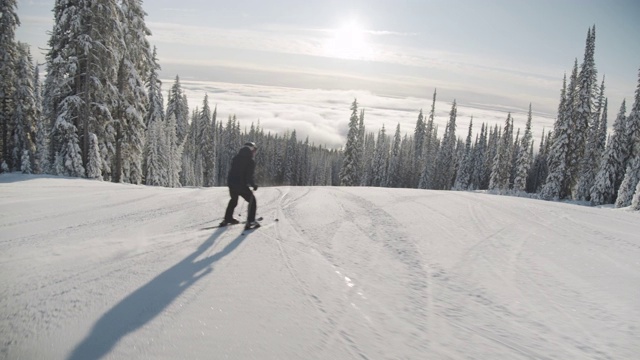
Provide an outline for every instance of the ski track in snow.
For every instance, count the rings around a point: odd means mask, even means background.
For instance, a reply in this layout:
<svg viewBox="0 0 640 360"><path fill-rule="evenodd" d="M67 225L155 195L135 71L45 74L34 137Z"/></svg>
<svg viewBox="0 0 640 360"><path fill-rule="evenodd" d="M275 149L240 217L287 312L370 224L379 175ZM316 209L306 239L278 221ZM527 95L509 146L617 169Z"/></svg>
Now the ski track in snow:
<svg viewBox="0 0 640 360"><path fill-rule="evenodd" d="M245 232L240 225L203 231L201 227L219 222L229 197L226 188L194 188L170 189L10 174L0 176L0 323L0 359L154 358L365 359L633 359L640 351L640 302L640 213L621 210L602 209L485 194L397 189L323 187L266 187L257 192L259 215L264 217L261 229ZM235 212L241 220L246 216L246 205L241 202Z"/></svg>

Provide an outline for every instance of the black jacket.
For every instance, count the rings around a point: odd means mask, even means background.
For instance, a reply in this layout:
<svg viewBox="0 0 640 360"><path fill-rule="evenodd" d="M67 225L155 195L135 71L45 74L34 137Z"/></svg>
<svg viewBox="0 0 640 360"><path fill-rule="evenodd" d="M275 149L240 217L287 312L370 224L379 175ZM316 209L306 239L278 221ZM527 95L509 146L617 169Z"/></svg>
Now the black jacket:
<svg viewBox="0 0 640 360"><path fill-rule="evenodd" d="M255 186L254 176L255 162L252 155L251 149L248 147L243 147L233 159L227 180L227 185L230 187L234 187Z"/></svg>

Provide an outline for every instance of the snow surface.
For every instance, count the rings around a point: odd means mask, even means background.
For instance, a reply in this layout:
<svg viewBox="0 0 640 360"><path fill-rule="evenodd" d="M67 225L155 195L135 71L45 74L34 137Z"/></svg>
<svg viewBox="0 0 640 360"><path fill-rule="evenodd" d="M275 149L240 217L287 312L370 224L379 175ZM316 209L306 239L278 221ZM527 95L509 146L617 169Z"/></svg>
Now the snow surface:
<svg viewBox="0 0 640 360"><path fill-rule="evenodd" d="M640 213L477 193L372 188L310 187L261 187L256 194L264 226L243 236L241 226L218 229L202 229L217 224L229 197L226 188L191 188L171 189L62 178L3 174L0 183L0 359L552 359L638 359L640 352ZM245 218L246 205L239 205L235 216Z"/></svg>

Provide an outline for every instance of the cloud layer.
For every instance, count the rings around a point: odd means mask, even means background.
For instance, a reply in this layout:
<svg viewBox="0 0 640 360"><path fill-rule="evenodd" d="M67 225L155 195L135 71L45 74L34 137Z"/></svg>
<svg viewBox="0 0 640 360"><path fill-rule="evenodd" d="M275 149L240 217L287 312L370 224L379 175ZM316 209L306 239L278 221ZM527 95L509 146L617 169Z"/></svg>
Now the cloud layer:
<svg viewBox="0 0 640 360"><path fill-rule="evenodd" d="M259 124L267 132L281 134L295 130L299 140L304 140L308 135L310 143L336 148L340 148L345 144L351 112L350 107L354 99L358 101L359 109L365 109L365 124L367 131L377 133L384 125L388 134L392 135L398 123L403 134L412 134L421 108L426 118L430 110L432 98L399 97L381 96L365 91L341 90L302 89L296 88L185 80L181 80L181 85L188 98L191 111L202 106L205 94L208 94L210 108L217 107L218 121L226 122L229 117L235 115L243 128L249 128L252 123ZM457 135L465 138L472 115L474 123L474 133L478 133L482 123L503 126L508 112L512 112L516 127L524 131L527 115L527 109L498 107L490 104L458 104ZM550 115L536 112L534 108L533 123L533 136L538 140L544 127L547 132L552 128L554 119ZM437 101L435 121L439 128L440 137L449 118L451 102ZM165 95L175 80L171 79L164 79L163 84Z"/></svg>

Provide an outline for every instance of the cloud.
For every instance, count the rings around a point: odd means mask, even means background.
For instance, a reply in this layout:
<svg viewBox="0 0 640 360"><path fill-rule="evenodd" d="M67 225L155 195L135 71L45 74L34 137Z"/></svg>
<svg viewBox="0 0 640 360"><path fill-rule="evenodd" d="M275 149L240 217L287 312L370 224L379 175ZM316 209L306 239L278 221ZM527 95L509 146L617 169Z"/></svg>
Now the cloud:
<svg viewBox="0 0 640 360"><path fill-rule="evenodd" d="M210 107L217 107L217 120L225 123L229 117L235 115L243 129L259 123L266 132L281 134L295 130L298 140L303 141L308 136L311 143L336 148L344 147L351 112L350 107L353 100L357 99L360 109L365 109L365 124L367 131L377 133L384 124L388 134L392 135L396 125L400 124L402 133L412 135L421 108L426 119L433 98L399 97L382 96L366 91L309 89L185 80L181 79L181 84L189 100L190 111L201 107L205 95L207 93ZM469 121L473 115L475 133L479 132L482 123L502 126L507 116L507 112L511 112L517 128L524 130L527 109L519 108L510 108L506 109L486 104L458 104L457 135L464 138L467 134ZM451 103L437 100L435 121L439 128L440 137L449 118ZM534 114L533 137L538 138L544 126L548 132L553 124L553 118L543 114ZM173 79L162 80L165 93L173 85Z"/></svg>

